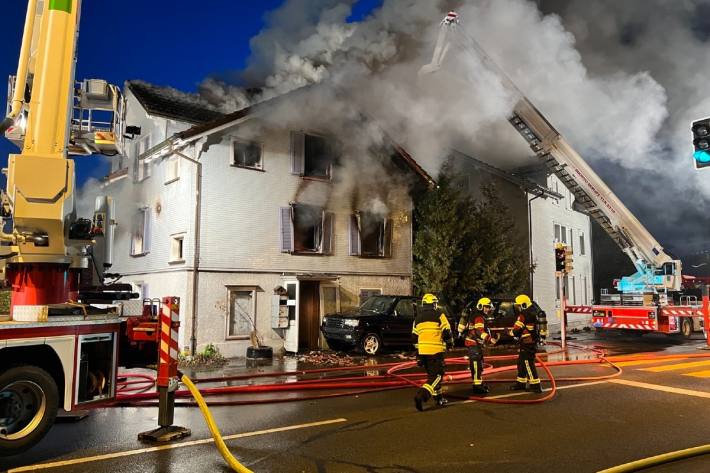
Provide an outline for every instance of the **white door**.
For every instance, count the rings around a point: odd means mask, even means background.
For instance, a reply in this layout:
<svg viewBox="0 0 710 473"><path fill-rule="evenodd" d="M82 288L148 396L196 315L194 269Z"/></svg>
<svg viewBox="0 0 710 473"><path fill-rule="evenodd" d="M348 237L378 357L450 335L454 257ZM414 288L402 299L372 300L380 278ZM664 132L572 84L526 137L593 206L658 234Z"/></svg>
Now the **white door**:
<svg viewBox="0 0 710 473"><path fill-rule="evenodd" d="M286 281L284 286L287 290L287 305L289 313L289 326L285 330L284 345L285 351L297 353L299 346L299 308L298 304L299 284L298 280L292 280L290 281Z"/></svg>
<svg viewBox="0 0 710 473"><path fill-rule="evenodd" d="M322 324L324 314L325 315L332 314L340 312L340 297L339 286L335 283L321 282L320 287L320 319L319 324ZM319 347L322 349L328 347L321 331L319 339Z"/></svg>

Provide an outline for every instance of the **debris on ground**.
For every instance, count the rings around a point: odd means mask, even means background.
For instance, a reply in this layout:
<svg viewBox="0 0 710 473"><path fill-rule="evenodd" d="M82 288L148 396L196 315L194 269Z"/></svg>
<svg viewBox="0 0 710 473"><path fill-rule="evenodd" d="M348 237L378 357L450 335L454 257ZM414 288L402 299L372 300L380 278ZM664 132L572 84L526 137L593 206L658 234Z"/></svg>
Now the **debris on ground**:
<svg viewBox="0 0 710 473"><path fill-rule="evenodd" d="M404 361L412 361L416 359L416 355L412 354L403 353L399 353L395 355L394 354L395 358L400 359Z"/></svg>
<svg viewBox="0 0 710 473"><path fill-rule="evenodd" d="M317 366L353 366L359 364L354 358L348 355L339 353L316 351L312 351L297 357L298 362L310 364Z"/></svg>

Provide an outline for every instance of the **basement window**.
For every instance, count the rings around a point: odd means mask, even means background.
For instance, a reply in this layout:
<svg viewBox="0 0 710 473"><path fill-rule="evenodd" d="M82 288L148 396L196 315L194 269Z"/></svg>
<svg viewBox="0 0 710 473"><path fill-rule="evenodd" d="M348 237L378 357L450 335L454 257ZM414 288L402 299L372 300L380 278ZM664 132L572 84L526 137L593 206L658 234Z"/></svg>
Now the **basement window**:
<svg viewBox="0 0 710 473"><path fill-rule="evenodd" d="M228 339L247 339L255 328L256 324L255 313L256 315L256 287L228 287L228 307L226 337Z"/></svg>
<svg viewBox="0 0 710 473"><path fill-rule="evenodd" d="M244 141L235 141L232 142L232 166L250 169L263 170L262 153L262 147L260 143Z"/></svg>
<svg viewBox="0 0 710 473"><path fill-rule="evenodd" d="M373 213L365 212L357 212L351 216L350 227L350 255L355 256L380 258L387 257L391 257L392 251L392 231L393 227L392 220Z"/></svg>
<svg viewBox="0 0 710 473"><path fill-rule="evenodd" d="M335 144L333 140L322 136L297 132L293 132L291 136L292 160L292 173L308 178L326 180L332 179L332 169L337 160L337 153Z"/></svg>
<svg viewBox="0 0 710 473"><path fill-rule="evenodd" d="M131 256L143 256L149 253L150 249L150 209L147 207L143 207L135 214L132 220L131 243Z"/></svg>
<svg viewBox="0 0 710 473"><path fill-rule="evenodd" d="M333 227L334 215L320 207L302 204L294 204L289 207L281 208L281 251L290 253L303 254L320 254L327 255L332 254L333 242Z"/></svg>
<svg viewBox="0 0 710 473"><path fill-rule="evenodd" d="M184 234L180 234L178 235L173 235L171 238L171 246L170 263L184 263Z"/></svg>

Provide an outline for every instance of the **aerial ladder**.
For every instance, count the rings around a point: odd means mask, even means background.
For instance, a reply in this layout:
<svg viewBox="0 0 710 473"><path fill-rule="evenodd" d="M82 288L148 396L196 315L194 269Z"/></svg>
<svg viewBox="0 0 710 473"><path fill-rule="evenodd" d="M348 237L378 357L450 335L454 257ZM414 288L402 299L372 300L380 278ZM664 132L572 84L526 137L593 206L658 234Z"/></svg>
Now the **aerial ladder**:
<svg viewBox="0 0 710 473"><path fill-rule="evenodd" d="M508 121L526 141L534 153L546 166L549 171L557 176L574 195L576 203L597 222L631 260L636 270L633 275L623 277L616 283L616 289L623 294L664 294L682 289L682 268L681 261L670 256L659 243L565 139L477 42L460 27L458 14L452 11L442 20L432 61L420 70L420 75L435 72L441 68L452 46L462 49L472 55L488 69L497 75L505 89L514 96L515 104Z"/></svg>

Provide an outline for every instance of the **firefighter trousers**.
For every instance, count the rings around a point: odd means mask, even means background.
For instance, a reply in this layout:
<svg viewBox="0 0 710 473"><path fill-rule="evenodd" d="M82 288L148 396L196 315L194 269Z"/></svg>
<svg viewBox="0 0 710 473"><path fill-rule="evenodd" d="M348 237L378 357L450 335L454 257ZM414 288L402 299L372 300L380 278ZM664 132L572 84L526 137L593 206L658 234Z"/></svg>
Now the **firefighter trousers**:
<svg viewBox="0 0 710 473"><path fill-rule="evenodd" d="M482 347L479 345L473 345L467 347L469 361L469 365L472 381L474 386L481 386L483 383L482 375L483 369L484 355Z"/></svg>
<svg viewBox="0 0 710 473"><path fill-rule="evenodd" d="M536 358L536 343L520 343L519 354L517 362L517 383L524 383L529 382L531 385L540 384L540 380L538 376L535 364Z"/></svg>
<svg viewBox="0 0 710 473"><path fill-rule="evenodd" d="M420 363L424 368L427 374L427 381L418 391L416 395L426 402L433 396L434 398L441 396L441 388L445 371L444 352L432 355L419 355Z"/></svg>

